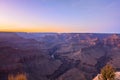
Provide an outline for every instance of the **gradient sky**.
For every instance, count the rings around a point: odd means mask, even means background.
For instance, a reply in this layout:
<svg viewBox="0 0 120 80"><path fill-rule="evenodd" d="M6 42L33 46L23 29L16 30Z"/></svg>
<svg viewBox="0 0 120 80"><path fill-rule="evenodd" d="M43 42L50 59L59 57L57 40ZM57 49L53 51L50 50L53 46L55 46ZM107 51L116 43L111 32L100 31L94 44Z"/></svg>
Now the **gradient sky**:
<svg viewBox="0 0 120 80"><path fill-rule="evenodd" d="M12 31L35 32L33 31L42 32L84 32L107 33L120 33L120 0L0 0L0 31Z"/></svg>

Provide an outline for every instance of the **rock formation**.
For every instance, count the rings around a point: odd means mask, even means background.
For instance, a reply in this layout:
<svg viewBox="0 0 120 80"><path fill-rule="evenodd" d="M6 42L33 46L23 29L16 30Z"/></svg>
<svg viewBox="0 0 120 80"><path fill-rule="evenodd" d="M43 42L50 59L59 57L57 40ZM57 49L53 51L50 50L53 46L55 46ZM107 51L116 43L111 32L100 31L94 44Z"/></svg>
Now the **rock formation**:
<svg viewBox="0 0 120 80"><path fill-rule="evenodd" d="M118 34L104 34L74 33L0 33L0 80L7 80L7 76L10 74L22 73L26 73L28 75L28 79L31 80L82 80L91 80L99 73L101 68L108 63L114 66L119 72L120 68L120 35Z"/></svg>

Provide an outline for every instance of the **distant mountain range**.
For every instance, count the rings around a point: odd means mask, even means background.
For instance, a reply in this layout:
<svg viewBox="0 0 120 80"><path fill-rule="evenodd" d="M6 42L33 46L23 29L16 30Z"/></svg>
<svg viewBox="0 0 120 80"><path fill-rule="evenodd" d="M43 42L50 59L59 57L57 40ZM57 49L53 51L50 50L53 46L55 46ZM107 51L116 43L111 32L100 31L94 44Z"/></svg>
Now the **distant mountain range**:
<svg viewBox="0 0 120 80"><path fill-rule="evenodd" d="M107 64L109 64L113 65L116 70L119 71L120 69L120 34L109 34L81 33L7 33L1 32L0 35L0 80L7 80L7 76L10 74L25 73L27 74L28 80L91 80L99 73L101 68Z"/></svg>

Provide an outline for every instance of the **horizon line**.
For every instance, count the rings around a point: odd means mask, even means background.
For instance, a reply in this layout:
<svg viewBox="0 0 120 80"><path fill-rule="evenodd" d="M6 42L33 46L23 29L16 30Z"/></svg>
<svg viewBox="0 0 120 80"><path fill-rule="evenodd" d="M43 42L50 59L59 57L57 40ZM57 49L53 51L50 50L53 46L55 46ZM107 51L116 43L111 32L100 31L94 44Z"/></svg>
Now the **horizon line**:
<svg viewBox="0 0 120 80"><path fill-rule="evenodd" d="M64 32L58 32L52 31L48 32L44 31L40 32L42 31L0 31L0 33L62 33L60 34L65 33L79 33L92 34L120 34L120 33L116 32L74 32L76 31L72 32L66 32L68 31Z"/></svg>

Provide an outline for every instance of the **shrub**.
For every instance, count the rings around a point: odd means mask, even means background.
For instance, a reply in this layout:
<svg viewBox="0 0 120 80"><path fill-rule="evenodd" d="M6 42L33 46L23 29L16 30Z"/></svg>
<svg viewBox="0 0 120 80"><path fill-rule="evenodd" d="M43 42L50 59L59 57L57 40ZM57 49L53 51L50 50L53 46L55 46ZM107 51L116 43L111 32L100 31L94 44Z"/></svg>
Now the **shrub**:
<svg viewBox="0 0 120 80"><path fill-rule="evenodd" d="M111 65L107 65L101 69L101 75L99 76L99 80L114 80L115 76L115 70Z"/></svg>
<svg viewBox="0 0 120 80"><path fill-rule="evenodd" d="M8 80L27 80L26 74L16 74L18 75L13 76L15 75L10 75L8 76Z"/></svg>

